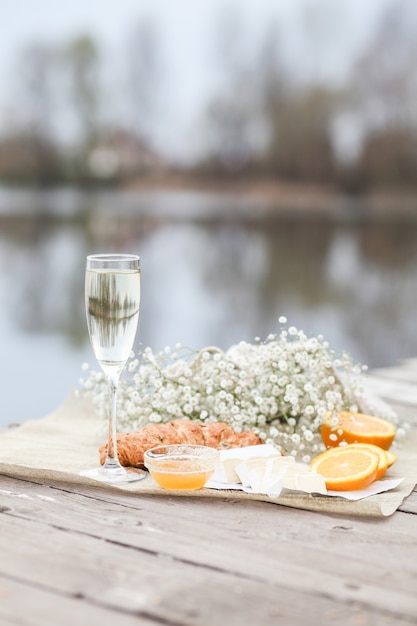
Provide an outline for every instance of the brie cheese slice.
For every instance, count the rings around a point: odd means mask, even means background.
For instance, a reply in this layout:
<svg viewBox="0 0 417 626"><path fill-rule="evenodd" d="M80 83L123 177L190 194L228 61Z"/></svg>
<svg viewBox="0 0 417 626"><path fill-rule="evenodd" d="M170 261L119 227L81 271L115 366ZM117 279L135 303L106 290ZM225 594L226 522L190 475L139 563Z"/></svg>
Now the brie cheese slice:
<svg viewBox="0 0 417 626"><path fill-rule="evenodd" d="M220 451L220 463L212 479L220 482L231 483L240 482L239 476L236 473L235 468L240 464L251 459L258 459L274 457L281 457L280 453L273 445L267 444L259 444L261 445L248 446L241 448L236 448Z"/></svg>

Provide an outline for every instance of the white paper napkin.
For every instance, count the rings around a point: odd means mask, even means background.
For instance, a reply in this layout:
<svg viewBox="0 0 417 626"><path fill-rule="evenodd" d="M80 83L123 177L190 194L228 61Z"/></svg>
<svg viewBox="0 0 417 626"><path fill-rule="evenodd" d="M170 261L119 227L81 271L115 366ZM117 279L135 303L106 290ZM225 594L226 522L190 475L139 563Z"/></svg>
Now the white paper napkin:
<svg viewBox="0 0 417 626"><path fill-rule="evenodd" d="M355 501L380 493L394 489L405 479L403 478L391 479L376 481L364 489L355 491L333 491L327 490L326 496L335 497L341 497L345 499ZM243 491L247 493L256 493L249 487L245 487L240 483L227 483L211 480L204 485L207 488L222 490L234 490ZM279 489L279 485L275 485L270 488L266 494L271 498L290 493L295 490L290 490L283 488Z"/></svg>

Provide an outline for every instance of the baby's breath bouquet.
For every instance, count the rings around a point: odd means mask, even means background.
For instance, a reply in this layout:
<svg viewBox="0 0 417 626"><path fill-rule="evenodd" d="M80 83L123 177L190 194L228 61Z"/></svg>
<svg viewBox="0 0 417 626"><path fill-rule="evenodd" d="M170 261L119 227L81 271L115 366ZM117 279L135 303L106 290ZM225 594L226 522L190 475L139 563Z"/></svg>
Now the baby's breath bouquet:
<svg viewBox="0 0 417 626"><path fill-rule="evenodd" d="M273 443L283 454L290 454L307 463L323 448L320 432L320 427L325 417L345 409L357 411L362 392L361 373L366 368L353 362L347 353L337 354L321 336L307 337L302 330L283 325L279 334L270 334L264 342L257 338L254 343L241 342L224 351L212 346L194 353L178 344L159 353L147 348L139 355L131 355L119 388L118 430L128 432L135 431L149 423L157 423L185 417L203 422L227 421L237 432L247 429L253 430L267 443ZM104 416L107 387L102 374L92 371L82 382L85 393L92 398L98 412ZM282 325L287 320L280 318Z"/></svg>

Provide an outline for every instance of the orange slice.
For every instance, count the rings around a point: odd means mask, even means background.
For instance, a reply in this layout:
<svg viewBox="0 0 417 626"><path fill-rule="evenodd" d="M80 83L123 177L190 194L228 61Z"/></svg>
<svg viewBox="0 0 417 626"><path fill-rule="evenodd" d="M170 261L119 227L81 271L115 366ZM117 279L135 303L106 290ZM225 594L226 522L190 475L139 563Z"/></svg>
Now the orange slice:
<svg viewBox="0 0 417 626"><path fill-rule="evenodd" d="M337 425L332 428L332 421L329 419L322 424L321 431L322 438L326 446L331 447L338 446L341 442L352 443L368 443L376 445L386 450L390 448L395 436L396 430L393 424L381 418L360 413L345 411L339 413Z"/></svg>
<svg viewBox="0 0 417 626"><path fill-rule="evenodd" d="M356 443L352 444L349 444L348 447L351 448L367 449L373 451L378 456L379 460L378 464L377 473L375 480L381 479L385 474L388 467L388 453L380 447L373 444L365 443Z"/></svg>
<svg viewBox="0 0 417 626"><path fill-rule="evenodd" d="M386 452L388 461L388 467L390 467L396 462L397 458L398 458L396 454L395 454L389 450L384 451Z"/></svg>
<svg viewBox="0 0 417 626"><path fill-rule="evenodd" d="M310 466L310 471L317 473L323 476L327 488L331 490L341 491L358 490L363 489L374 481L377 475L379 461L379 457L373 450L349 446L350 445L334 448L330 448L312 460Z"/></svg>

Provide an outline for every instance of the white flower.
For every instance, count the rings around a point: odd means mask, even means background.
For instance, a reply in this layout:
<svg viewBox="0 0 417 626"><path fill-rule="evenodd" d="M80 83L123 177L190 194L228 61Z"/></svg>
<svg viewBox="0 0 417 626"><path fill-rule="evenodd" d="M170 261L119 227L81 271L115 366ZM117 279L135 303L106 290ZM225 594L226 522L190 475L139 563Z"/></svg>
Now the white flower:
<svg viewBox="0 0 417 626"><path fill-rule="evenodd" d="M303 332L292 326L276 335L270 334L264 343L257 339L253 344L243 341L223 352L216 348L209 348L196 352L189 351L177 343L174 354L168 346L158 354L147 348L138 356L132 355L120 382L118 424L121 431L134 431L149 423L168 421L182 416L206 422L223 421L229 424L236 430L253 429L263 441L271 442L284 454L290 454L307 462L324 449L320 432L321 424L331 412L336 426L338 411L357 405L361 383L358 377L364 368L353 363L348 355L336 356L321 336L307 338ZM89 370L83 384L84 394L92 398L100 416L105 417L108 394L103 374ZM280 324L286 323L286 318L280 317Z"/></svg>
<svg viewBox="0 0 417 626"><path fill-rule="evenodd" d="M310 429L306 429L305 431L304 429L303 435L306 441L310 442L311 441L314 439L314 435L312 431Z"/></svg>

